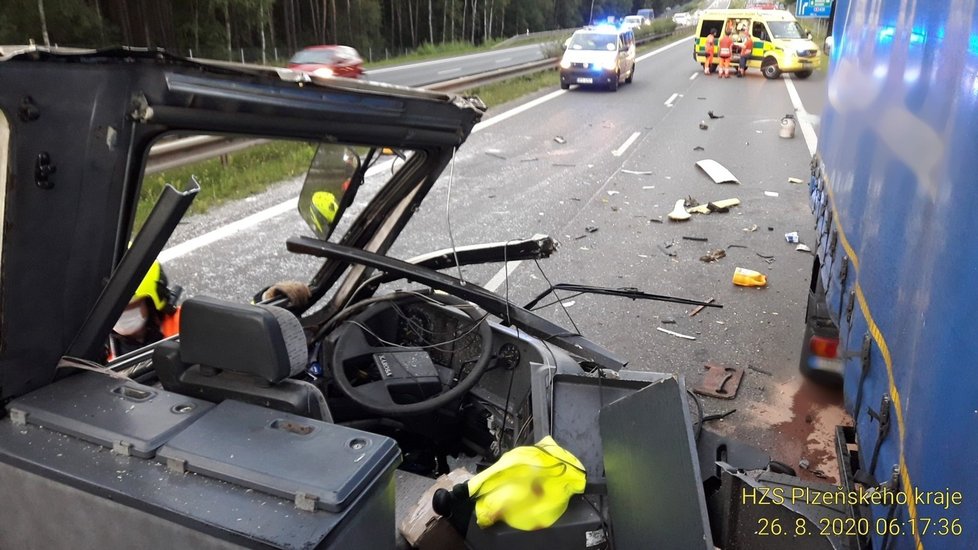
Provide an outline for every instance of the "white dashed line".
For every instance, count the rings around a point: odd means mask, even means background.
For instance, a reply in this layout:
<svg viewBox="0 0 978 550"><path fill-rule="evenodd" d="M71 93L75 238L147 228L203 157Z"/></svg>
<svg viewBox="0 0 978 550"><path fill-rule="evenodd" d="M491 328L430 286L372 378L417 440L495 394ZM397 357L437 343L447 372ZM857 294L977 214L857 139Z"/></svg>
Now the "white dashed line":
<svg viewBox="0 0 978 550"><path fill-rule="evenodd" d="M699 76L697 75L701 74L698 72L694 72L689 78L689 80L693 80Z"/></svg>
<svg viewBox="0 0 978 550"><path fill-rule="evenodd" d="M462 69L457 67L455 68L438 71L437 74L441 75L453 73L462 71L460 70Z"/></svg>
<svg viewBox="0 0 978 550"><path fill-rule="evenodd" d="M664 103L664 105L668 107L672 107L673 106L673 102L678 98L679 94L677 93L673 93Z"/></svg>
<svg viewBox="0 0 978 550"><path fill-rule="evenodd" d="M612 152L613 155L617 157L622 156L627 149L632 145L639 136L641 132L634 132L620 147Z"/></svg>

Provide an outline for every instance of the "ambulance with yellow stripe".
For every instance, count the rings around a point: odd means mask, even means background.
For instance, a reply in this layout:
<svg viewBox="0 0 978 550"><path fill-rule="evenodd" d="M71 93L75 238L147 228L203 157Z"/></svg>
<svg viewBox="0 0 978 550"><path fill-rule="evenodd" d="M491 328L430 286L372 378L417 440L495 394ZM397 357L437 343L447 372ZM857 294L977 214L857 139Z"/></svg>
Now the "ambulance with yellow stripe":
<svg viewBox="0 0 978 550"><path fill-rule="evenodd" d="M740 31L744 28L748 29L754 45L749 55L748 68L759 69L764 76L770 79L777 78L783 73L792 73L799 78L808 78L820 65L819 49L812 40L810 33L801 26L790 12L780 10L717 9L704 11L699 20L695 37L693 59L702 66L706 61L706 47L710 32L714 31L716 44L725 31L730 28L734 43L732 65L736 66L742 52L740 46ZM719 59L715 52L710 72L715 72Z"/></svg>

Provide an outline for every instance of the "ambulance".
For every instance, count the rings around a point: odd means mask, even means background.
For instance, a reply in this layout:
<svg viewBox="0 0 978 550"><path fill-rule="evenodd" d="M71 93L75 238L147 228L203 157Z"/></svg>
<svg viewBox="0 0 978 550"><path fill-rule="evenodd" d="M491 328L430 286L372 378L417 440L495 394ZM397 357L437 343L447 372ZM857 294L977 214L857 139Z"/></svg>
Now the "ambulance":
<svg viewBox="0 0 978 550"><path fill-rule="evenodd" d="M714 30L717 44L726 29L730 29L734 41L732 65L736 66L741 55L745 55L741 50L740 30L744 28L748 29L753 42L753 47L749 54L748 68L759 69L764 76L770 79L778 78L783 73L791 73L800 78L808 78L820 65L820 51L811 38L811 34L802 27L790 12L778 10L715 9L704 11L699 20L694 44L693 59L702 66L706 61L706 44L710 32ZM714 61L711 65L711 72L715 72L719 60L714 53Z"/></svg>

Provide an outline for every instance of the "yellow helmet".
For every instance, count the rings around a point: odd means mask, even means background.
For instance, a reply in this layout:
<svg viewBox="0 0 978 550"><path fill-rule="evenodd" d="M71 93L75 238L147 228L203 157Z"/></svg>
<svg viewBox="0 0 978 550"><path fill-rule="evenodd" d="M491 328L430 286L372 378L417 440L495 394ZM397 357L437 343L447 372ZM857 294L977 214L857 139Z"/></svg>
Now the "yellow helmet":
<svg viewBox="0 0 978 550"><path fill-rule="evenodd" d="M154 307L159 311L164 311L168 306L170 302L167 284L167 279L159 262L155 260L150 267L146 275L140 283L135 292L131 302L141 299L148 299L152 301Z"/></svg>

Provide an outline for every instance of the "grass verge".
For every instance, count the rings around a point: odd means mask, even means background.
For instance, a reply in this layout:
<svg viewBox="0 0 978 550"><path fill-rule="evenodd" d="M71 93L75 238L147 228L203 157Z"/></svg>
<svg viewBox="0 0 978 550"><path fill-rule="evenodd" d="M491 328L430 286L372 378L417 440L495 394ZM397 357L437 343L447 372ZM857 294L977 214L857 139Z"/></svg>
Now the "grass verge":
<svg viewBox="0 0 978 550"><path fill-rule="evenodd" d="M314 144L278 141L260 145L229 155L224 159L215 158L151 175L144 178L136 214L135 229L140 228L157 200L165 184L169 183L180 189L193 175L199 180L201 189L190 208L190 213L201 213L228 201L244 198L267 189L269 185L306 172L316 149Z"/></svg>

